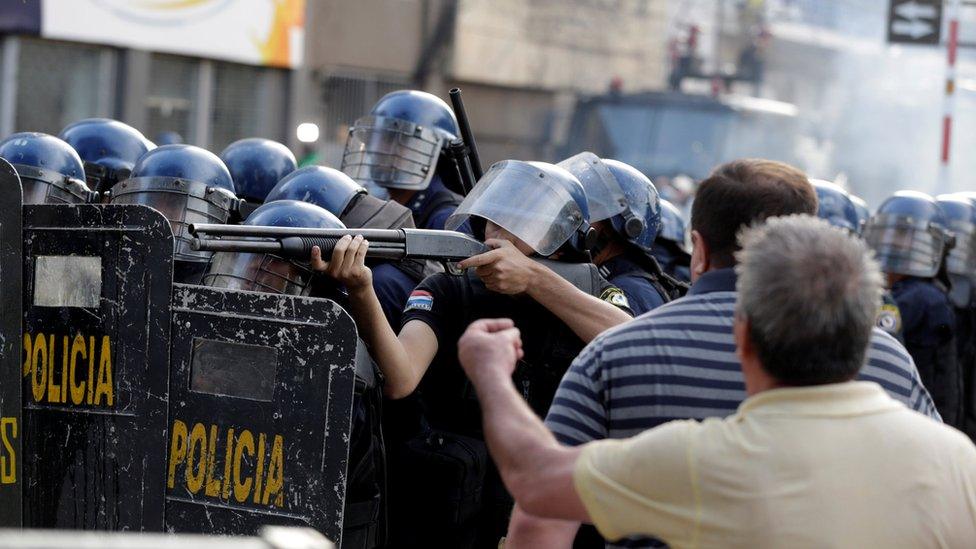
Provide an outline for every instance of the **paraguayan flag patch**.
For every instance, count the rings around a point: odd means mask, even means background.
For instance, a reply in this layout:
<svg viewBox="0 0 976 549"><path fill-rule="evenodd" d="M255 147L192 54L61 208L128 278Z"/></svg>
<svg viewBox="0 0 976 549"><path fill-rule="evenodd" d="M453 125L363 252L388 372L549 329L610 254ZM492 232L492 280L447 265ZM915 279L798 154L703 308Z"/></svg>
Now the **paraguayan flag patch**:
<svg viewBox="0 0 976 549"><path fill-rule="evenodd" d="M431 311L433 303L433 297L429 292L422 290L415 290L410 295L406 304L405 311L415 310L415 309L427 311Z"/></svg>

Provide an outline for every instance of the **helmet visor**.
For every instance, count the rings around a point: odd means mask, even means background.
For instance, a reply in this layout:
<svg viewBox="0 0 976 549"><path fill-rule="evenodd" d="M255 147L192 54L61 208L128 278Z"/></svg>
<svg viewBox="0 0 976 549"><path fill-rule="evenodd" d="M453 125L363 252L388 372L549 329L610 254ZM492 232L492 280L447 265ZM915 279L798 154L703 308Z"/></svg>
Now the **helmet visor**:
<svg viewBox="0 0 976 549"><path fill-rule="evenodd" d="M865 228L864 235L865 240L874 251L882 269L886 272L922 277L931 277L936 275L941 261L945 240L944 233L939 229L927 224L923 226L906 217L887 215L879 215L871 219Z"/></svg>
<svg viewBox="0 0 976 549"><path fill-rule="evenodd" d="M207 286L288 295L305 295L312 272L309 268L270 254L219 252L214 254L207 272L203 277L203 284Z"/></svg>
<svg viewBox="0 0 976 549"><path fill-rule="evenodd" d="M113 187L110 203L115 204L135 204L148 206L161 212L170 223L175 239L175 259L183 261L207 261L213 252L192 250L190 245L192 238L188 230L188 225L196 223L224 224L229 219L231 203L234 199L231 193L223 189L207 187L201 183L194 183L166 177L142 177L125 180Z"/></svg>
<svg viewBox="0 0 976 549"><path fill-rule="evenodd" d="M520 239L541 255L548 256L558 250L560 246L570 239L585 221L580 207L567 190L542 171L528 164L520 162L503 161L493 165L476 185L446 222L447 230L455 230L473 215L494 223Z"/></svg>
<svg viewBox="0 0 976 549"><path fill-rule="evenodd" d="M557 165L567 170L579 179L583 186L586 196L591 223L608 219L624 211L627 207L627 201L624 193L616 179L600 158L591 152L583 152L564 160Z"/></svg>
<svg viewBox="0 0 976 549"><path fill-rule="evenodd" d="M369 116L358 119L350 130L343 156L341 169L353 179L363 184L370 182L386 187L419 190L425 189L433 176L443 140L435 131L404 120L384 117Z"/></svg>
<svg viewBox="0 0 976 549"><path fill-rule="evenodd" d="M949 228L955 233L955 246L950 250L947 260L947 269L949 273L970 277L976 276L976 239L973 238L973 234L976 229L976 225L957 220L952 220Z"/></svg>

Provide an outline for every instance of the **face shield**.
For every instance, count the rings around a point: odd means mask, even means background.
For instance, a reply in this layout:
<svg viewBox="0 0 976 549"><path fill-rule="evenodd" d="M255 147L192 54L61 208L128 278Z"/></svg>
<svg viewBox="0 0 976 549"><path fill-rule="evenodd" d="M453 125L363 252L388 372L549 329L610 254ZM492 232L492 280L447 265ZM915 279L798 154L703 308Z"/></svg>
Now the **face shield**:
<svg viewBox="0 0 976 549"><path fill-rule="evenodd" d="M973 238L973 234L976 230L975 224L952 218L949 222L949 230L953 232L955 237L955 245L949 252L947 259L947 269L950 274L960 275L971 278L976 277L976 239Z"/></svg>
<svg viewBox="0 0 976 549"><path fill-rule="evenodd" d="M871 218L864 229L864 239L873 250L883 271L910 276L931 277L937 275L946 242L946 235L942 229L927 222L920 223L905 216L882 214Z"/></svg>
<svg viewBox="0 0 976 549"><path fill-rule="evenodd" d="M309 283L314 273L309 266L270 254L219 252L214 254L207 272L203 277L203 285L213 287L287 295L306 296L310 291Z"/></svg>
<svg viewBox="0 0 976 549"><path fill-rule="evenodd" d="M110 204L137 204L149 206L159 211L169 220L175 239L174 259L181 261L204 262L210 258L212 252L191 250L192 237L187 230L190 224L225 224L237 199L230 191L219 187L209 187L204 184L170 177L150 177L129 178L112 188Z"/></svg>
<svg viewBox="0 0 976 549"><path fill-rule="evenodd" d="M608 219L624 211L627 207L627 201L624 193L616 179L600 158L591 152L583 152L564 160L556 164L573 174L581 182L585 192L590 215L590 223Z"/></svg>
<svg viewBox="0 0 976 549"><path fill-rule="evenodd" d="M417 125L405 120L374 116L367 116L357 120L350 130L343 155L341 170L362 185L371 182L382 187L418 190L426 189L433 176L444 140L435 130Z"/></svg>
<svg viewBox="0 0 976 549"><path fill-rule="evenodd" d="M555 252L576 233L585 221L583 212L568 191L548 174L528 163L515 161L505 161L494 164L483 176L453 214L446 221L447 230L455 230L472 216L478 217L494 223L520 239L542 256L549 256Z"/></svg>

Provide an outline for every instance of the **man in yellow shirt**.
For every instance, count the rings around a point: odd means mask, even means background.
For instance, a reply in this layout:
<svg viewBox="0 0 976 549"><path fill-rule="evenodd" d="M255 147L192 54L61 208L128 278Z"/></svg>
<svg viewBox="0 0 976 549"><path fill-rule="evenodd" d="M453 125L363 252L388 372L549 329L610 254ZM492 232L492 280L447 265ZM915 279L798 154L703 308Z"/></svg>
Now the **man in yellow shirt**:
<svg viewBox="0 0 976 549"><path fill-rule="evenodd" d="M883 285L878 268L862 242L812 216L788 216L746 231L741 238L735 341L749 397L730 418L671 422L627 440L603 440L572 448L560 446L520 398L508 377L521 353L519 333L508 320L484 320L471 326L459 343L459 358L478 392L488 445L506 484L521 508L537 516L591 522L610 540L629 535L654 536L676 547L976 547L976 448L963 434L904 407L872 382L851 381L862 366Z"/></svg>

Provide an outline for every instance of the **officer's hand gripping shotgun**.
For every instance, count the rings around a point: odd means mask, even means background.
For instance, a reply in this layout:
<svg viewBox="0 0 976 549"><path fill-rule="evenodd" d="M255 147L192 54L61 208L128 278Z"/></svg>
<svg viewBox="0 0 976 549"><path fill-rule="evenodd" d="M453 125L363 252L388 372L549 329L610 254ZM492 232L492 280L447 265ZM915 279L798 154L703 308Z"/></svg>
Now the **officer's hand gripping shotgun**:
<svg viewBox="0 0 976 549"><path fill-rule="evenodd" d="M452 231L413 229L309 229L303 228L208 224L191 224L188 229L194 238L190 246L195 250L219 252L268 253L293 259L306 260L310 257L312 248L318 245L324 258L330 257L335 246L343 236L362 236L370 243L365 257L391 260L414 259L429 260L446 263L452 263L489 251L485 244L465 234Z"/></svg>

